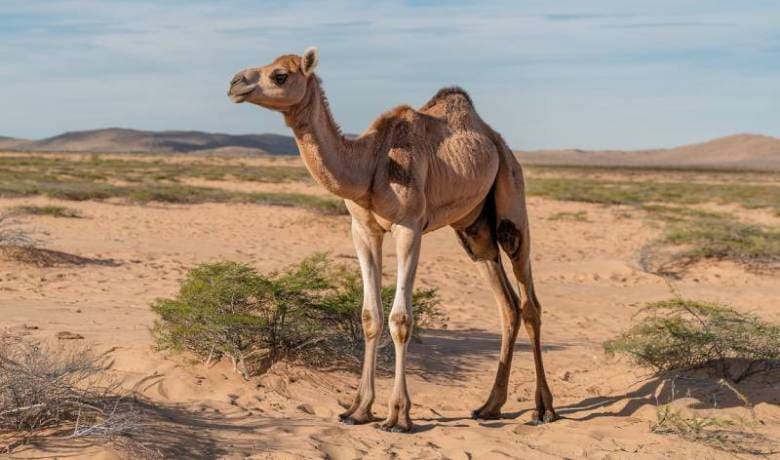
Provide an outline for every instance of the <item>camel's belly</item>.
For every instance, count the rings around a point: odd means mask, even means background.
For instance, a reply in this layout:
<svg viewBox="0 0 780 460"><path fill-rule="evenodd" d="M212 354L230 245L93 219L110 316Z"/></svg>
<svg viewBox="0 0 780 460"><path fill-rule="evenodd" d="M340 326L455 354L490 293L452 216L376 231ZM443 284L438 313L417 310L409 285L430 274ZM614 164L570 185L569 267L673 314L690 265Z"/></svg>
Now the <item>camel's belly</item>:
<svg viewBox="0 0 780 460"><path fill-rule="evenodd" d="M499 166L498 153L494 143L487 137L480 135L467 134L454 136L442 145L430 165L426 185L426 205L427 222L426 231L434 230L460 220L484 200L492 188Z"/></svg>

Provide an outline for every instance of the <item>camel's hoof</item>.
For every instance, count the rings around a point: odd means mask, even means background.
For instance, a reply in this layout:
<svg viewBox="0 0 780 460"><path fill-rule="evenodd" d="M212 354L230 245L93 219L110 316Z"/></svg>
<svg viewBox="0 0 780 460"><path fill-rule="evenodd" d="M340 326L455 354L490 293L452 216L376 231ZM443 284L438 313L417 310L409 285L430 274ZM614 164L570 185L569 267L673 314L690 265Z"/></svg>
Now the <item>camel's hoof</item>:
<svg viewBox="0 0 780 460"><path fill-rule="evenodd" d="M340 414L338 417L340 422L346 425L359 425L371 422L374 418L370 415L364 416L356 416L353 414L347 415L349 414Z"/></svg>
<svg viewBox="0 0 780 460"><path fill-rule="evenodd" d="M410 433L412 430L412 424L410 423L407 425L398 424L398 423L391 425L386 424L382 423L379 427L382 431L396 433Z"/></svg>
<svg viewBox="0 0 780 460"><path fill-rule="evenodd" d="M553 410L547 410L549 411L544 411L544 415L540 417L539 411L534 411L531 421L531 424L535 425L539 425L553 422L553 421L557 420L557 416Z"/></svg>
<svg viewBox="0 0 780 460"><path fill-rule="evenodd" d="M471 412L471 418L477 420L496 420L501 418L501 414L500 411L492 411L481 409L476 409Z"/></svg>

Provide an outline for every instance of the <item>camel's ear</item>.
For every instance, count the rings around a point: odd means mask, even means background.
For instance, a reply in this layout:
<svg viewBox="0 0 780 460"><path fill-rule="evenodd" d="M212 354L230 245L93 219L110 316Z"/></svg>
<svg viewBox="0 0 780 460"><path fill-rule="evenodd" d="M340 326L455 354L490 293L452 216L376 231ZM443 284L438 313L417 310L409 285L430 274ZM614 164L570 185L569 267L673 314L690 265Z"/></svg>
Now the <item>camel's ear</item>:
<svg viewBox="0 0 780 460"><path fill-rule="evenodd" d="M316 47L308 47L305 51L302 57L302 70L304 75L308 76L312 74L317 65L319 60L319 56L318 51Z"/></svg>

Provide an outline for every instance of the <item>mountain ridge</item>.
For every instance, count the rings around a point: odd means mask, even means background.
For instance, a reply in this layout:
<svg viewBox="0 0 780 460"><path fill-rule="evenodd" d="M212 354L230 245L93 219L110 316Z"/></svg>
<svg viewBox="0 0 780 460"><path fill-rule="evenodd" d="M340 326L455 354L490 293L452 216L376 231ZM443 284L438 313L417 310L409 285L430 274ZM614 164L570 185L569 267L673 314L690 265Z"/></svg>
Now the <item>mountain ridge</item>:
<svg viewBox="0 0 780 460"><path fill-rule="evenodd" d="M49 138L27 141L21 140L17 142L0 140L0 148L3 143L14 144L7 149L24 151L61 152L145 153L174 153L209 154L220 149L223 154L230 154L232 149L242 154L297 155L297 149L293 137L275 134L248 134L238 135L180 130L158 131L149 131L121 128L105 128L92 130L66 132Z"/></svg>
<svg viewBox="0 0 780 460"><path fill-rule="evenodd" d="M702 142L669 148L634 150L590 150L572 149L521 151L515 152L522 163L544 165L605 166L670 167L700 167L750 169L765 169L780 170L780 139L760 134L741 133L717 138Z"/></svg>
<svg viewBox="0 0 780 460"><path fill-rule="evenodd" d="M298 151L295 141L291 136L276 134L229 134L187 130L150 131L123 128L106 128L101 129L67 132L41 140L31 140L0 136L0 150L23 151L97 153L143 153L213 155L297 155ZM592 166L679 167L762 169L780 170L780 139L760 134L741 133L713 139L703 142L668 148L633 150L605 150L559 149L524 151L515 151L522 164Z"/></svg>

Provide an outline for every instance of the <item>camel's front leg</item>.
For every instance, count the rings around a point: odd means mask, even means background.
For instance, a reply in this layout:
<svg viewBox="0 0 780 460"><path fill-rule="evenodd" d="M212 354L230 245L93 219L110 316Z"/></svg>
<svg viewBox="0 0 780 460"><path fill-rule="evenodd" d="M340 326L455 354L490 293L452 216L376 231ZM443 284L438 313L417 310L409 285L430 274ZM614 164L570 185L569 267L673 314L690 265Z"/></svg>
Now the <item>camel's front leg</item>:
<svg viewBox="0 0 780 460"><path fill-rule="evenodd" d="M360 265L363 285L363 293L362 322L365 344L364 358L361 378L357 394L350 408L339 416L340 420L347 424L359 424L374 421L371 409L374 399L374 388L377 345L382 332L383 322L383 314L381 302L381 285L382 249L383 233L371 230L357 221L353 219L352 228L353 239Z"/></svg>
<svg viewBox="0 0 780 460"><path fill-rule="evenodd" d="M398 264L397 285L394 301L389 317L389 328L394 343L395 353L395 381L389 403L388 416L381 426L384 430L396 432L409 432L412 428L412 423L409 415L411 404L407 389L405 375L405 363L407 348L412 332L413 325L412 306L412 296L414 279L418 262L421 243L421 232L420 228L408 226L396 225L392 228L396 242L396 248Z"/></svg>

